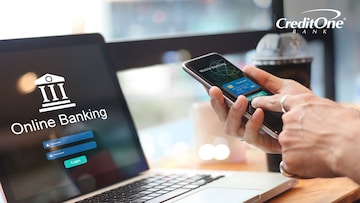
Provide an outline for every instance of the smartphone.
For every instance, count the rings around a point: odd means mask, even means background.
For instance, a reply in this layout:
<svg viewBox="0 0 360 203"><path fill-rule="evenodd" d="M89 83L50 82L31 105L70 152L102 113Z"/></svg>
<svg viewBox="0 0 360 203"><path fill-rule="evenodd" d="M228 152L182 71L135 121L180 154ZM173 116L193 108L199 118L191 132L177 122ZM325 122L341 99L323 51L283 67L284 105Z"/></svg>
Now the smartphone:
<svg viewBox="0 0 360 203"><path fill-rule="evenodd" d="M245 120L248 120L255 109L251 105L251 101L254 97L272 95L272 93L259 85L245 75L241 70L218 53L210 53L187 61L182 64L183 69L207 88L214 86L219 87L222 91L226 102L229 107L233 105L236 99L239 95L243 95L249 100L248 107L244 115ZM276 139L281 131L283 125L281 117L283 112L264 111L264 122L260 130L260 133L265 133Z"/></svg>

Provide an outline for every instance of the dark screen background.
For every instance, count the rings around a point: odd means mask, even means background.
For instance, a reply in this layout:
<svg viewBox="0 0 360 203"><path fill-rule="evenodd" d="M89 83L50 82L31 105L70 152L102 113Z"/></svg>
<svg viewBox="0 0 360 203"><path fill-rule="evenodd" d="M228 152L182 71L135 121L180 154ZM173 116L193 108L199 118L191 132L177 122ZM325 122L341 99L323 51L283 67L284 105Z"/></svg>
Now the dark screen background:
<svg viewBox="0 0 360 203"><path fill-rule="evenodd" d="M14 51L10 53L0 52L0 69L1 73L0 86L0 173L3 186L9 202L59 202L108 185L120 180L128 178L146 169L147 167L135 130L115 76L115 72L111 70L102 51L102 44L82 44L77 41L78 45L61 47L61 39L57 48L47 47L36 50ZM38 88L27 94L22 94L16 86L20 77L29 72L35 73L39 77L47 73L61 76L65 78L64 87L71 102L76 103L76 107L47 112L39 113L43 99ZM46 159L46 154L50 150L45 150L42 145L43 141L79 133L90 130L95 134L93 139L97 144L97 148L91 150L50 161ZM9 128L13 122L28 123L32 120L47 120L51 118L56 121L56 127L18 135L14 135ZM95 110L106 109L107 119L95 119L61 126L57 118L58 114L65 114L69 115L76 114L82 111ZM64 160L83 155L87 155L88 163L68 169L64 167Z"/></svg>
<svg viewBox="0 0 360 203"><path fill-rule="evenodd" d="M226 90L222 88L223 84L236 80L236 79L244 77L242 71L220 56L216 54L210 54L204 57L199 60L193 60L187 63L187 67L193 70L199 76L208 83L213 86L217 86L222 89L224 94L229 97L232 101L236 101L236 96L233 95ZM200 72L200 70L208 68L215 65L223 62L227 66L221 66L217 68L213 68L203 72Z"/></svg>

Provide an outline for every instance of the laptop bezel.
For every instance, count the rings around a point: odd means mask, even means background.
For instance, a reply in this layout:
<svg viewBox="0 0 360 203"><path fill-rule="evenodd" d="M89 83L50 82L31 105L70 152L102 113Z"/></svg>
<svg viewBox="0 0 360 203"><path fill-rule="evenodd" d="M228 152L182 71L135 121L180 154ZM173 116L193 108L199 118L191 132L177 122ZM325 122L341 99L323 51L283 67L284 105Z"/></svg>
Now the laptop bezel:
<svg viewBox="0 0 360 203"><path fill-rule="evenodd" d="M124 111L124 115L130 122L129 128L133 134L132 139L136 144L137 150L140 158L138 171L133 171L129 177L125 177L124 181L148 170L149 168L145 155L142 149L136 128L135 124L131 115L124 95L120 87L119 81L116 76L116 72L110 59L107 53L105 41L101 34L97 33L91 33L89 34L68 35L58 36L42 37L30 38L18 39L4 40L0 41L0 54L10 52L37 50L58 47L74 46L78 46L90 44L96 44L101 50L105 62L109 72L109 80L112 80L113 84L118 87L118 100L125 105L121 107ZM0 170L1 183L2 189L7 201L10 202L17 202L10 185L7 174ZM0 164L4 164L0 159ZM76 197L69 197L69 199ZM77 196L85 195L81 194ZM114 184L119 183L115 182ZM104 187L111 186L109 185ZM97 188L96 190L101 189Z"/></svg>

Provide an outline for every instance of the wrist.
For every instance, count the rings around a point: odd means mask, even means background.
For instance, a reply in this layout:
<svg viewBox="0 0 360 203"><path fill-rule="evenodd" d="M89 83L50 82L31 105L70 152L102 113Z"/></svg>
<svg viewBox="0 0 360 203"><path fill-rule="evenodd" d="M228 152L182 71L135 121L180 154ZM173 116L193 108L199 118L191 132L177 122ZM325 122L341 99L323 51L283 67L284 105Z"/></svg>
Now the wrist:
<svg viewBox="0 0 360 203"><path fill-rule="evenodd" d="M344 126L338 128L339 132L335 132L338 139L333 140L333 157L329 161L329 165L334 173L338 176L346 176L354 180L359 183L360 179L360 165L357 163L360 158L360 154L358 151L358 146L360 146L360 110L351 108L346 108L347 113L342 114L347 118Z"/></svg>

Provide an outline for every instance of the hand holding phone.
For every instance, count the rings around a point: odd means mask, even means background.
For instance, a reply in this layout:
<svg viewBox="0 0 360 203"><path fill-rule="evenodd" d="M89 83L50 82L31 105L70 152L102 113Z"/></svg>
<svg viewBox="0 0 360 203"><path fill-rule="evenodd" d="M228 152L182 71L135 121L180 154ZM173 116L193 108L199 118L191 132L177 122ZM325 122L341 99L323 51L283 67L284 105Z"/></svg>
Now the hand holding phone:
<svg viewBox="0 0 360 203"><path fill-rule="evenodd" d="M211 53L183 62L183 69L193 77L203 84L207 88L214 86L219 87L222 91L226 102L229 107L233 105L236 99L239 95L243 95L248 99L249 103L247 110L244 115L245 119L249 119L254 110L250 103L253 98L260 96L265 96L273 94L245 76L241 70L217 53ZM282 128L281 112L264 111L265 115L263 124L261 128L262 133L264 132L276 139Z"/></svg>

